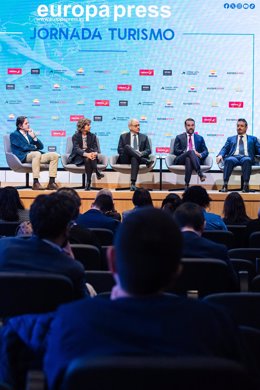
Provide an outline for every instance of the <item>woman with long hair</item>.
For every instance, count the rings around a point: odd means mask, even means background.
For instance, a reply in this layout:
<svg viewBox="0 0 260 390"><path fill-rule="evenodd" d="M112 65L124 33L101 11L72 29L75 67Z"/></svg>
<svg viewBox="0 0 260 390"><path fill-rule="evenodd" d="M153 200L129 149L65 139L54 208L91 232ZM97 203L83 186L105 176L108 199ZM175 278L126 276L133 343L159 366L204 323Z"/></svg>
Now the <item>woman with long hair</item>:
<svg viewBox="0 0 260 390"><path fill-rule="evenodd" d="M0 189L0 220L3 222L20 222L24 221L29 220L29 210L25 209L18 192L16 188L11 186L8 186Z"/></svg>
<svg viewBox="0 0 260 390"><path fill-rule="evenodd" d="M242 196L237 192L231 192L226 198L224 202L223 215L224 215L223 220L224 221L226 225L245 224L246 224L251 220L249 216L247 215L245 205Z"/></svg>

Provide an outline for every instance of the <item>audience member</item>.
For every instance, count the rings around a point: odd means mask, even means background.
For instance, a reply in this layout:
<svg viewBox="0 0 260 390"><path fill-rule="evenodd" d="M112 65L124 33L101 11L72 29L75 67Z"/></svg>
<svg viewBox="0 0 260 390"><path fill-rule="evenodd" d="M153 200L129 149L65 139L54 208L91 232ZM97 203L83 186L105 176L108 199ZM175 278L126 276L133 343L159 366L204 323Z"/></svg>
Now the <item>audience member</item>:
<svg viewBox="0 0 260 390"><path fill-rule="evenodd" d="M113 218L118 221L121 222L121 215L115 208L115 206L114 205L114 209L106 212L105 215L106 215ZM112 192L108 189L104 189L106 188L99 190L96 196L96 198L101 195L109 195L111 198L114 203L114 201Z"/></svg>
<svg viewBox="0 0 260 390"><path fill-rule="evenodd" d="M211 200L212 200L209 196L205 188L204 188L200 186L192 186L188 188L187 188L183 195L182 201L185 202L192 202L197 204L202 207L206 223L205 230L227 230L227 228L221 217L217 214L208 212L206 209L209 208Z"/></svg>
<svg viewBox="0 0 260 390"><path fill-rule="evenodd" d="M226 225L239 225L244 224L244 225L248 224L251 219L250 218L247 214L243 198L242 197L238 192L231 192L225 199L224 203L223 214L224 215L223 220Z"/></svg>
<svg viewBox="0 0 260 390"><path fill-rule="evenodd" d="M260 231L260 209L259 207L258 214L258 218L252 220L248 222L247 227L247 232L248 238L249 238L251 234L257 231Z"/></svg>
<svg viewBox="0 0 260 390"><path fill-rule="evenodd" d="M81 204L81 199L77 192L77 191L72 188L66 187L61 187L63 188L59 188L57 192L69 196L75 203L75 214L73 217L73 224L69 232L69 242L72 244L85 244L97 246L100 250L100 243L98 239L94 233L89 229L78 224L76 222L77 217L78 217Z"/></svg>
<svg viewBox="0 0 260 390"><path fill-rule="evenodd" d="M203 237L202 236L204 230L205 222L204 212L200 206L191 202L185 202L177 208L174 214L174 219L180 228L182 233L183 245L182 257L187 258L213 258L223 260L228 264L230 271L232 281L238 286L238 277L230 261L227 248L225 245L216 243Z"/></svg>
<svg viewBox="0 0 260 390"><path fill-rule="evenodd" d="M146 207L153 207L153 202L150 193L147 189L141 188L137 188L134 192L133 196L132 197L132 202L135 207L131 210L124 211L122 214L124 220L124 218L125 218L133 212L137 211L139 208Z"/></svg>
<svg viewBox="0 0 260 390"><path fill-rule="evenodd" d="M170 193L172 194L168 194L163 200L161 207L163 210L171 214L173 214L182 202L180 196L176 194Z"/></svg>
<svg viewBox="0 0 260 390"><path fill-rule="evenodd" d="M76 221L79 225L89 228L104 228L109 229L115 232L120 222L116 220L109 216L105 214L113 210L114 210L114 205L113 201L109 195L99 195L94 201L91 206L91 209L84 213L79 215Z"/></svg>
<svg viewBox="0 0 260 390"><path fill-rule="evenodd" d="M18 192L16 188L11 186L8 186L0 189L0 222L21 222L29 220L29 210L25 209Z"/></svg>
<svg viewBox="0 0 260 390"><path fill-rule="evenodd" d="M161 210L154 208L143 208L132 214L121 225L115 238L114 247L110 247L108 252L110 268L114 275L116 283L109 300L99 296L94 299L83 299L77 302L61 306L54 315L50 330L42 332L43 326L51 321L46 315L28 315L11 319L3 332L11 331L23 339L23 343L36 352L46 348L44 363L44 370L50 390L60 388L64 373L70 363L76 358L85 357L119 355L132 355L184 357L195 356L221 357L244 363L245 358L240 343L237 328L233 322L221 308L212 306L206 302L161 293L171 282L177 278L180 271L180 262L182 251L182 239L181 234L172 217ZM5 378L7 364L8 348L2 344L0 363L2 382L11 377Z"/></svg>
<svg viewBox="0 0 260 390"><path fill-rule="evenodd" d="M68 242L69 232L75 213L75 203L71 198L66 195L58 193L53 193L49 195L38 195L30 208L30 219L33 229L34 235L26 240L20 237L2 238L0 241L0 271L36 271L61 274L70 278L73 284L75 293L75 298L79 298L86 295L85 279L83 265L74 259L70 246Z"/></svg>

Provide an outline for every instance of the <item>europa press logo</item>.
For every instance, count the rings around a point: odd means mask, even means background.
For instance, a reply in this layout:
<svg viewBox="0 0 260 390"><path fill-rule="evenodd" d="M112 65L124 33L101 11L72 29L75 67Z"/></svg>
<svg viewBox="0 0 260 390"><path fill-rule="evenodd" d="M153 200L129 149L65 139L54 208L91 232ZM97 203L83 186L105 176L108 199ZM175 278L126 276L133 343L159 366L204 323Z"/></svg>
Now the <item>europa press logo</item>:
<svg viewBox="0 0 260 390"><path fill-rule="evenodd" d="M233 3L224 3L224 8L227 9L251 9L251 10L255 9L256 6L255 3L235 3L231 2Z"/></svg>

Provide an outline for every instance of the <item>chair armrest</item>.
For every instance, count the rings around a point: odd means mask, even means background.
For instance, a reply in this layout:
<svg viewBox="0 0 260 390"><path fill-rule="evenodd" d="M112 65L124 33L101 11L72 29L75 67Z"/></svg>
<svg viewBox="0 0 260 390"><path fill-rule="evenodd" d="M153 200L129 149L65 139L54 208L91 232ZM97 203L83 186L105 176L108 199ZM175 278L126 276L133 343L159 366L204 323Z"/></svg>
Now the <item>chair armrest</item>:
<svg viewBox="0 0 260 390"><path fill-rule="evenodd" d="M117 155L110 156L109 161L110 165L113 166L111 165L117 164L117 159L118 161L119 154L115 154Z"/></svg>
<svg viewBox="0 0 260 390"><path fill-rule="evenodd" d="M165 159L165 162L167 167L173 165L174 165L174 161L176 157L174 154L168 154Z"/></svg>

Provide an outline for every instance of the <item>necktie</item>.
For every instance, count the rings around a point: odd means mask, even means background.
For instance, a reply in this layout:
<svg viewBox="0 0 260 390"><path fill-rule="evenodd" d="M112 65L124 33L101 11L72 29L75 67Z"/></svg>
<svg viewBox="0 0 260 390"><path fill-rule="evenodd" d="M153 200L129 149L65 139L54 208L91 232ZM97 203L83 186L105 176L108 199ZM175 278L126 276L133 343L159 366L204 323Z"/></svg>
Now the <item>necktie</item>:
<svg viewBox="0 0 260 390"><path fill-rule="evenodd" d="M244 149L244 145L243 136L240 136L239 143L239 155L244 155L245 153Z"/></svg>
<svg viewBox="0 0 260 390"><path fill-rule="evenodd" d="M138 149L137 142L137 138L136 134L132 137L134 137L133 143L133 147L136 151Z"/></svg>
<svg viewBox="0 0 260 390"><path fill-rule="evenodd" d="M188 145L188 149L191 150L193 149L192 137L193 136L189 135Z"/></svg>

